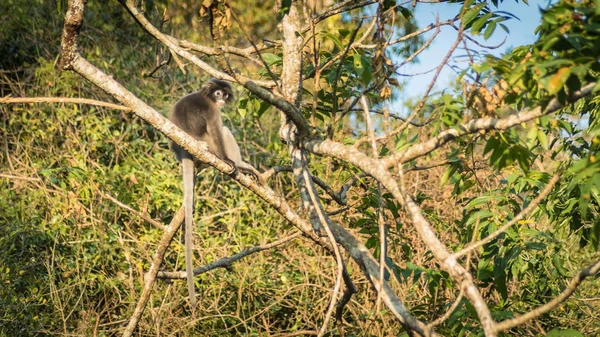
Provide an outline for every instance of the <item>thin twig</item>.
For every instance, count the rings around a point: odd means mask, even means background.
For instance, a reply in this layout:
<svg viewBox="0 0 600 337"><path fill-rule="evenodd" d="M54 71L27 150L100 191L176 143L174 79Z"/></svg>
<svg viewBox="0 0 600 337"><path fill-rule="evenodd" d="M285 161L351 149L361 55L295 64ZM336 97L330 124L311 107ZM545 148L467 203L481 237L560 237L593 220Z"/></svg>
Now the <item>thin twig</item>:
<svg viewBox="0 0 600 337"><path fill-rule="evenodd" d="M7 174L0 174L0 178L13 179L30 181L34 181L38 182L43 180L42 179L34 177L23 176L19 176Z"/></svg>
<svg viewBox="0 0 600 337"><path fill-rule="evenodd" d="M494 327L495 332L499 332L507 330L517 326L542 315L554 309L563 302L567 300L575 291L581 283L588 277L597 274L600 270L600 260L598 260L582 270L574 277L573 277L563 292L549 302L534 309L520 316L497 323Z"/></svg>
<svg viewBox="0 0 600 337"><path fill-rule="evenodd" d="M182 206L175 215L165 231L160 241L156 250L150 267L144 278L144 286L136 307L123 334L123 337L128 337L132 336L135 330L145 308L150 298L159 268L162 263L165 254L174 236L184 219L184 209Z"/></svg>
<svg viewBox="0 0 600 337"><path fill-rule="evenodd" d="M103 197L110 200L118 206L123 208L127 210L158 228L162 230L167 230L167 227L155 220L149 217L145 214L136 210L129 206L121 202L113 196L106 193L97 188L96 188L98 193Z"/></svg>
<svg viewBox="0 0 600 337"><path fill-rule="evenodd" d="M351 48L363 21L361 20L358 24L355 30L353 31L348 43L341 57L337 68L335 74L332 90L332 104L331 123L330 128L331 132L330 136L334 135L333 134L333 129L336 122L336 116L338 108L338 102L337 93L338 83L346 56Z"/></svg>
<svg viewBox="0 0 600 337"><path fill-rule="evenodd" d="M255 253L279 246L292 240L302 235L302 232L298 231L293 234L287 236L279 240L267 244L255 246L244 250L238 253L228 257L225 257L211 263L193 269L194 276L196 276L218 268L222 268L229 269L233 263ZM186 271L160 271L157 275L158 278L167 279L186 279L187 275Z"/></svg>
<svg viewBox="0 0 600 337"><path fill-rule="evenodd" d="M377 194L378 202L377 216L380 238L380 257L379 261L380 265L380 283L383 283L386 254L386 234L385 223L383 217L382 190L381 182L377 182L378 196ZM365 96L361 94L361 103L366 124L368 137L371 141L372 156L376 161L379 157L379 155L375 138L374 128L372 122L368 105ZM381 297L381 293L378 292L376 300L376 312L380 313Z"/></svg>
<svg viewBox="0 0 600 337"><path fill-rule="evenodd" d="M341 337L345 337L345 331L343 321L343 310L345 306L350 300L353 294L357 292L356 288L348 272L344 261L342 260L344 264L343 273L343 278L346 288L336 307L336 314L335 312L336 323Z"/></svg>
<svg viewBox="0 0 600 337"><path fill-rule="evenodd" d="M85 104L105 107L115 109L127 111L131 111L131 108L124 106L107 102L100 101L91 99L80 98L58 97L14 97L7 96L0 98L0 104L13 104L36 103L64 103L81 104Z"/></svg>
<svg viewBox="0 0 600 337"><path fill-rule="evenodd" d="M503 233L509 228L521 220L535 209L543 199L547 197L556 183L559 179L559 175L557 172L552 178L541 193L524 209L512 219L508 222L486 237L475 243L466 247L459 251L453 254L455 258L459 258L472 251L486 244Z"/></svg>
<svg viewBox="0 0 600 337"><path fill-rule="evenodd" d="M330 228L325 215L317 198L314 191L314 188L311 184L310 175L305 165L303 165L302 172L306 184L306 188L322 226L325 230L330 241L336 259L338 270L336 279L329 307L326 313L320 330L318 336L320 337L324 335L327 329L328 323L335 307L336 301L341 285L342 278L343 276L344 266L337 242ZM302 156L302 152L299 148L295 150L297 156ZM295 160L300 160L303 164L304 162L301 157L299 158L295 158Z"/></svg>

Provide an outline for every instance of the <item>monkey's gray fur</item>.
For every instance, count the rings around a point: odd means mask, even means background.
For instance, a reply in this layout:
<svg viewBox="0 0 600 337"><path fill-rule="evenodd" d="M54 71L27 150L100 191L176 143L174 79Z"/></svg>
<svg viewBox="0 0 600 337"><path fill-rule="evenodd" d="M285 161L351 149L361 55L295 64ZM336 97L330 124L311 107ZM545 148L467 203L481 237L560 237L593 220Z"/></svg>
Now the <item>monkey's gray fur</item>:
<svg viewBox="0 0 600 337"><path fill-rule="evenodd" d="M239 147L230 130L222 122L220 107L227 103L231 103L234 99L232 87L228 82L212 79L201 87L200 91L188 95L179 100L171 109L170 120L184 131L196 139L207 143L209 151L236 169L251 175L260 180L261 175L254 167L242 161ZM202 164L195 161L192 155L172 141L169 146L183 166L183 176L185 219L185 254L188 289L192 308L196 308L196 301L193 275L192 248L194 190L195 167Z"/></svg>

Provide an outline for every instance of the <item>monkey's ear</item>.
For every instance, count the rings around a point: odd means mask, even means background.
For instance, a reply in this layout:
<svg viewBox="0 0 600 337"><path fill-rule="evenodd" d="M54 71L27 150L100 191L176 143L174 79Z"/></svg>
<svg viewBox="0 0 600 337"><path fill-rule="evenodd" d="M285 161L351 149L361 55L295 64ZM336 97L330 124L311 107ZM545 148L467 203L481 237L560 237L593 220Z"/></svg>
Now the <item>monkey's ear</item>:
<svg viewBox="0 0 600 337"><path fill-rule="evenodd" d="M213 90L212 89L215 85L214 81L213 80L209 80L211 81L208 81L202 85L199 91L203 96L207 96L210 95Z"/></svg>
<svg viewBox="0 0 600 337"><path fill-rule="evenodd" d="M225 89L228 95L227 100L226 98L226 103L231 103L235 101L235 94L232 89L231 86L229 86Z"/></svg>

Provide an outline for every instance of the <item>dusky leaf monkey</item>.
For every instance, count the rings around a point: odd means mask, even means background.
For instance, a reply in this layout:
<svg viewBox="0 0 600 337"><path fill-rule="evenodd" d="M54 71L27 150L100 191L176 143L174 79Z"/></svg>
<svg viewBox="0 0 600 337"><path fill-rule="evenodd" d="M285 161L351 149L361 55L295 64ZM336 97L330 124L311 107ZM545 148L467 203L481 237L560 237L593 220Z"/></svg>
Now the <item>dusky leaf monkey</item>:
<svg viewBox="0 0 600 337"><path fill-rule="evenodd" d="M171 109L170 120L181 129L196 139L207 143L210 152L233 167L260 180L261 174L249 164L242 161L239 147L230 129L222 124L221 107L227 103L231 103L234 99L233 91L231 85L227 82L215 79L211 79L197 92L188 95L179 100ZM202 163L195 160L191 154L174 142L170 142L170 148L175 154L178 161L182 163L183 177L185 220L185 260L189 295L192 308L196 308L196 301L193 277L192 247L194 192L195 168L200 167Z"/></svg>

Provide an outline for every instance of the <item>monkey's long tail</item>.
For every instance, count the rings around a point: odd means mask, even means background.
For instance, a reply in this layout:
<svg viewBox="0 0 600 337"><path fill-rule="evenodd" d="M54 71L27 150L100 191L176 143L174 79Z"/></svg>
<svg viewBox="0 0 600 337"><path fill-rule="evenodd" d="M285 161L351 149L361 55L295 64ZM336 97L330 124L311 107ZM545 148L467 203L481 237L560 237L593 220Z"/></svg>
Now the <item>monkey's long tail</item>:
<svg viewBox="0 0 600 337"><path fill-rule="evenodd" d="M193 220L194 198L194 164L192 158L182 158L183 173L184 195L185 223L185 258L187 279L190 304L193 310L196 306L197 305L195 293L193 269L192 253L193 243Z"/></svg>

